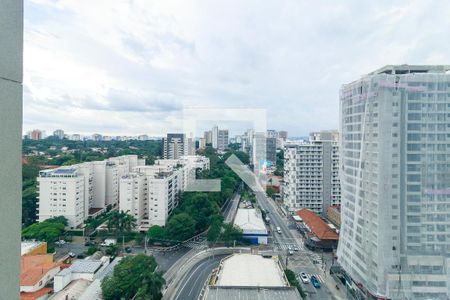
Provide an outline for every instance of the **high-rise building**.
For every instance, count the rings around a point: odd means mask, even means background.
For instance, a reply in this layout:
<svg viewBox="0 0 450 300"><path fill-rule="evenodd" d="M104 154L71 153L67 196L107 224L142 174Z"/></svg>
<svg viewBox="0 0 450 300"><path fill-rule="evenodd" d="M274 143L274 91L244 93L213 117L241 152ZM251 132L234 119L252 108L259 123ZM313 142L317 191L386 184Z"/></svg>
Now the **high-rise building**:
<svg viewBox="0 0 450 300"><path fill-rule="evenodd" d="M339 263L352 279L366 292L369 299L448 299L450 295L450 191L450 75L448 66L401 65L397 66L386 66L342 87L340 95L340 114L341 138L340 147L341 165L340 172L342 191L340 240L337 254Z"/></svg>
<svg viewBox="0 0 450 300"><path fill-rule="evenodd" d="M92 136L92 140L97 141L102 141L103 139L102 135L97 133L94 133Z"/></svg>
<svg viewBox="0 0 450 300"><path fill-rule="evenodd" d="M214 126L212 129L212 136L211 134L212 138L212 147L215 149L219 148L218 147L218 142L219 130L218 126Z"/></svg>
<svg viewBox="0 0 450 300"><path fill-rule="evenodd" d="M276 143L276 138L274 137L267 137L266 140L266 159L268 163L268 166L276 166L276 148L277 150Z"/></svg>
<svg viewBox="0 0 450 300"><path fill-rule="evenodd" d="M208 144L212 144L212 131L205 131L204 133L205 143Z"/></svg>
<svg viewBox="0 0 450 300"><path fill-rule="evenodd" d="M165 226L167 220L179 203L179 197L181 192L185 190L188 184L195 179L196 170L200 169L204 170L209 168L209 159L201 156L185 156L178 159L172 159L156 160L154 165L148 166L137 166L134 171L144 175L146 179L145 183L148 187L148 191L146 199L144 195L144 204L140 206L137 213L143 217L139 224L139 230L146 230L153 225ZM130 194L124 192L120 199L120 207L126 207L130 196ZM141 195L133 200L135 202L139 202Z"/></svg>
<svg viewBox="0 0 450 300"><path fill-rule="evenodd" d="M187 144L185 136L185 134L179 133L168 133L166 138L163 138L162 145L162 150L163 158L168 159L177 159L187 154Z"/></svg>
<svg viewBox="0 0 450 300"><path fill-rule="evenodd" d="M283 198L284 204L293 210L300 208L308 208L317 213L324 214L329 206L340 204L339 161L339 149L336 137L337 131L326 131L328 132L311 133L309 142L297 144L289 144L285 146L284 157L284 177Z"/></svg>
<svg viewBox="0 0 450 300"><path fill-rule="evenodd" d="M206 147L206 139L204 138L200 138L199 141L199 149L205 149Z"/></svg>
<svg viewBox="0 0 450 300"><path fill-rule="evenodd" d="M145 212L147 203L146 203L148 195L147 180L146 176L142 173L132 172L122 176L119 181L119 210L125 212L134 216L136 220L136 224L141 224L145 216Z"/></svg>
<svg viewBox="0 0 450 300"><path fill-rule="evenodd" d="M218 136L217 145L217 149L220 151L225 151L227 148L228 150L229 140L229 131L227 130L218 130Z"/></svg>
<svg viewBox="0 0 450 300"><path fill-rule="evenodd" d="M81 139L81 135L79 134L73 134L70 136L70 140L75 141L80 141Z"/></svg>
<svg viewBox="0 0 450 300"><path fill-rule="evenodd" d="M36 129L32 130L29 134L29 138L33 140L39 140L43 138L43 132L41 130Z"/></svg>
<svg viewBox="0 0 450 300"><path fill-rule="evenodd" d="M250 148L251 156L250 154L252 164L254 165L254 171L266 171L267 167L275 166L276 162L276 138L272 137L267 137L267 132L252 132L251 136L252 140L249 145L245 145L246 148Z"/></svg>
<svg viewBox="0 0 450 300"><path fill-rule="evenodd" d="M188 139L187 137L187 151L186 155L195 155L196 151L195 142L195 140L191 133L191 135Z"/></svg>
<svg viewBox="0 0 450 300"><path fill-rule="evenodd" d="M283 149L286 143L288 134L287 131L278 131L277 134L277 138L276 145L277 149Z"/></svg>
<svg viewBox="0 0 450 300"><path fill-rule="evenodd" d="M60 139L63 139L65 135L64 134L64 130L60 129L58 129L53 132L53 136L54 136Z"/></svg>

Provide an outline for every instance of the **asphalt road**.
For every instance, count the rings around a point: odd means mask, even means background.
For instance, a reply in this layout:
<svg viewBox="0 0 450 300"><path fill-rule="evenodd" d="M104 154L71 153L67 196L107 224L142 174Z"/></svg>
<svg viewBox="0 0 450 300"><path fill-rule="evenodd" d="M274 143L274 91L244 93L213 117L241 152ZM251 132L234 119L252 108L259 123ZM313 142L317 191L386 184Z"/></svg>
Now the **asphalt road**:
<svg viewBox="0 0 450 300"><path fill-rule="evenodd" d="M301 241L299 233L295 232L298 236L294 237L293 233L289 228L287 219L283 218L278 211L275 203L262 192L256 192L255 194L258 202L263 209L269 212L271 232L273 237L273 242L284 245L299 245L300 251L295 251L293 255L288 255L287 250L283 250L279 252L280 257L286 262L286 256L288 259L288 268L297 273L304 272L308 274L320 274L320 270L312 263L311 254L310 250L302 250L304 249L303 245L300 245ZM317 289L312 286L312 284L305 284L301 283L303 287L309 294L308 299L332 299L330 292L323 283L321 288ZM277 233L276 229L279 226L281 230L281 234Z"/></svg>
<svg viewBox="0 0 450 300"><path fill-rule="evenodd" d="M228 255L220 255L218 256L210 257L200 261L194 265L191 272L187 276L181 283L179 288L174 298L178 300L197 300L206 281L214 268L216 268L219 264L221 259L222 259Z"/></svg>

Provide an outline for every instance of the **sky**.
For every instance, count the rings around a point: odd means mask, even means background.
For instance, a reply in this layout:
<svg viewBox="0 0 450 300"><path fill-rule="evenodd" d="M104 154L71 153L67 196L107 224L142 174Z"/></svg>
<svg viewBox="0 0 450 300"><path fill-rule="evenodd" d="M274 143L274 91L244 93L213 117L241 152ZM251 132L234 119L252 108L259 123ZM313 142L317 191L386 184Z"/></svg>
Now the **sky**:
<svg viewBox="0 0 450 300"><path fill-rule="evenodd" d="M362 75L388 64L450 64L450 1L400 1L303 1L299 0L193 1L182 0L176 1L44 0L25 0L24 41L24 130L43 129L49 134L58 127L69 133L89 134L96 132L108 135L139 135L161 136L168 132L180 132L183 127L183 111L187 109L265 109L268 128L288 131L290 136L304 136L313 131L339 128L339 90L341 85L357 79ZM239 126L235 126L233 134L239 133Z"/></svg>

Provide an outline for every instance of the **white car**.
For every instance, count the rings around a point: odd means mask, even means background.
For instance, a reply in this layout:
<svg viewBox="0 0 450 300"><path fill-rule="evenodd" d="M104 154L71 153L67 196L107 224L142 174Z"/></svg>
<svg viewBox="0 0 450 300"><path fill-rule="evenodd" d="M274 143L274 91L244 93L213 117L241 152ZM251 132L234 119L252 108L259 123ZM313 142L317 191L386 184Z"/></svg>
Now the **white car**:
<svg viewBox="0 0 450 300"><path fill-rule="evenodd" d="M309 283L309 279L305 273L303 272L302 272L299 274L300 276L301 281L305 284Z"/></svg>
<svg viewBox="0 0 450 300"><path fill-rule="evenodd" d="M60 241L56 241L55 244L58 245L63 245L67 242L64 240L58 240Z"/></svg>

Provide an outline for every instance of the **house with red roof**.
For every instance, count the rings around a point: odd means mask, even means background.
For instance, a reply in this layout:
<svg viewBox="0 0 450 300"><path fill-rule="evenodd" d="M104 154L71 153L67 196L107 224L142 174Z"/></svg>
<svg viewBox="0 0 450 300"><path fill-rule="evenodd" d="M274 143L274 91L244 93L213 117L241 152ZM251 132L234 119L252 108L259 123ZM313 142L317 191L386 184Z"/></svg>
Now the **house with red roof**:
<svg viewBox="0 0 450 300"><path fill-rule="evenodd" d="M298 228L305 238L305 246L311 249L316 249L331 250L337 247L339 236L336 231L334 227L326 222L317 214L313 211L306 208L304 208L296 212L297 216L300 217L301 221L298 225Z"/></svg>
<svg viewBox="0 0 450 300"><path fill-rule="evenodd" d="M34 300L45 299L46 297L53 289L46 286L60 270L61 264L53 261L53 256L48 254L38 255L21 256L20 294L21 300Z"/></svg>

